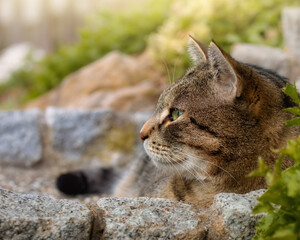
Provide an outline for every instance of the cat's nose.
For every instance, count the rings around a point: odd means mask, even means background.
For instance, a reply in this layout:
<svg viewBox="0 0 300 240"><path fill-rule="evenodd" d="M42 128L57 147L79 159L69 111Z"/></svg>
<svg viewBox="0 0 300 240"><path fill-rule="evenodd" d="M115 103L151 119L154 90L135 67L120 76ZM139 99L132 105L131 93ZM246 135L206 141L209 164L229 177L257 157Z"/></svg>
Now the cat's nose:
<svg viewBox="0 0 300 240"><path fill-rule="evenodd" d="M143 126L140 132L140 137L143 142L148 138L149 138L150 134L151 134L152 124L150 120L148 120Z"/></svg>
<svg viewBox="0 0 300 240"><path fill-rule="evenodd" d="M140 137L143 143L148 137L148 135L144 135L144 133L142 132L140 132Z"/></svg>

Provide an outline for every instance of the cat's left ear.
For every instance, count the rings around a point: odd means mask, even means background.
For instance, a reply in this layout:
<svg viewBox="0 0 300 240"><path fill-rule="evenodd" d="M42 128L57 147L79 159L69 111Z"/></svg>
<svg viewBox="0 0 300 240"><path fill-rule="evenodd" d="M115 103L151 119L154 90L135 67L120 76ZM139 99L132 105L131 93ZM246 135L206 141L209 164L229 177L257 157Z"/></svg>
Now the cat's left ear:
<svg viewBox="0 0 300 240"><path fill-rule="evenodd" d="M203 62L206 62L208 58L207 49L208 48L195 39L190 35L189 36L188 50L190 57L195 65L198 65Z"/></svg>
<svg viewBox="0 0 300 240"><path fill-rule="evenodd" d="M218 96L228 100L232 100L237 97L241 96L241 86L240 81L234 69L233 58L224 51L219 47L217 45L213 40L209 45L208 52L208 59L210 63L215 76L215 82L213 82L214 88L217 92Z"/></svg>

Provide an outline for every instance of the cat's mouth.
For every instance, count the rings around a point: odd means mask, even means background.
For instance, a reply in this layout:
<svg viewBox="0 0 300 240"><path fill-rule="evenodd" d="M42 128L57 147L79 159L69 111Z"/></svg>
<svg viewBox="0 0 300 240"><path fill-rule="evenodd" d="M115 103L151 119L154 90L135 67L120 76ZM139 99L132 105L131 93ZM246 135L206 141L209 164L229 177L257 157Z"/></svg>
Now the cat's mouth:
<svg viewBox="0 0 300 240"><path fill-rule="evenodd" d="M207 170L207 160L202 159L199 157L193 156L190 154L185 154L186 152L182 149L169 147L165 145L159 144L155 142L151 142L148 138L144 143L144 147L146 152L156 166L157 167L163 169L168 172L169 171L177 173L181 176L190 179L203 180L208 177Z"/></svg>
<svg viewBox="0 0 300 240"><path fill-rule="evenodd" d="M180 165L185 162L185 158L182 154L171 148L165 145L160 144L155 142L151 142L147 139L144 143L144 148L146 152L148 155L156 165L172 166L173 165Z"/></svg>

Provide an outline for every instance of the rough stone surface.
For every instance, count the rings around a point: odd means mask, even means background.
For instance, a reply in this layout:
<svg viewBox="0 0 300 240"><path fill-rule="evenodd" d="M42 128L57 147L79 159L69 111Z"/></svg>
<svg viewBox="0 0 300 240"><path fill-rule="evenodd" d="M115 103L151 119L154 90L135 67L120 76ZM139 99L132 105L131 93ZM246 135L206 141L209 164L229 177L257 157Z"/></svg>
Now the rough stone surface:
<svg viewBox="0 0 300 240"><path fill-rule="evenodd" d="M282 17L283 35L285 43L285 46L289 53L295 55L300 63L300 8L292 7L287 7L289 8L285 8L282 12Z"/></svg>
<svg viewBox="0 0 300 240"><path fill-rule="evenodd" d="M130 116L112 111L96 111L70 110L54 108L48 108L45 113L45 117L48 128L48 144L52 148L47 150L47 155L51 151L67 162L79 163L81 162L88 161L92 164L111 162L119 162L113 158L122 158L126 163L126 158L133 158L135 153L135 149L138 144L138 123Z"/></svg>
<svg viewBox="0 0 300 240"><path fill-rule="evenodd" d="M201 221L197 214L190 205L172 201L167 199L151 198L141 197L143 198L106 198L100 199L97 203L102 213L103 223L104 229L102 238L105 239L204 239L205 233L204 229L201 226Z"/></svg>
<svg viewBox="0 0 300 240"><path fill-rule="evenodd" d="M39 120L41 116L40 111L36 110L31 110L29 111L23 111L1 112L0 115L0 162L14 165L25 166L31 166L40 161L42 156L42 148L40 132L40 126Z"/></svg>
<svg viewBox="0 0 300 240"><path fill-rule="evenodd" d="M86 66L65 78L59 87L28 104L28 108L36 107L45 109L49 106L53 106L67 108L102 109L113 109L127 111L152 111L162 90L165 85L165 79L156 71L147 57L143 55L134 57L122 54L118 52L111 52L99 60L92 63Z"/></svg>
<svg viewBox="0 0 300 240"><path fill-rule="evenodd" d="M268 69L272 70L283 76L288 78L293 82L296 78L300 76L300 63L291 55L279 49L266 46L261 46L250 44L235 44L231 52L232 56L239 61L259 66Z"/></svg>
<svg viewBox="0 0 300 240"><path fill-rule="evenodd" d="M255 226L262 216L261 214L257 215L252 215L252 208L259 202L255 199L262 195L266 190L258 190L245 194L225 193L221 193L215 196L214 202L211 208L212 216L215 214L213 218L212 224L213 228L211 230L212 239L218 236L222 236L222 239L252 239L255 234Z"/></svg>
<svg viewBox="0 0 300 240"><path fill-rule="evenodd" d="M67 160L72 159L76 160L79 159L86 149L88 144L94 139L108 129L110 117L108 112L92 112L73 110L68 110L53 108L48 108L45 113L45 118L49 129L50 139L50 144L52 145L53 149L61 153L65 156Z"/></svg>
<svg viewBox="0 0 300 240"><path fill-rule="evenodd" d="M0 238L4 240L35 239L41 240L42 239L52 240L61 239L81 239L79 240L89 239L93 218L92 212L83 204L78 203L74 201L64 200L56 200L50 197L27 194L19 194L0 189Z"/></svg>

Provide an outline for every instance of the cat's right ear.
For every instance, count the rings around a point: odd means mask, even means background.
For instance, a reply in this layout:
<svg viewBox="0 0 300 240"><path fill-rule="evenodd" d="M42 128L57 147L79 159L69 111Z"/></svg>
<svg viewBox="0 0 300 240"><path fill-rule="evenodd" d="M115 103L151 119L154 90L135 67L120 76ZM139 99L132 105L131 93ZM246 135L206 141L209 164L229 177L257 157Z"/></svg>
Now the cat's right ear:
<svg viewBox="0 0 300 240"><path fill-rule="evenodd" d="M190 35L189 34L190 39L189 40L188 47L188 51L190 56L192 60L195 65L198 65L203 62L206 62L208 58L207 49L207 47L195 39Z"/></svg>

